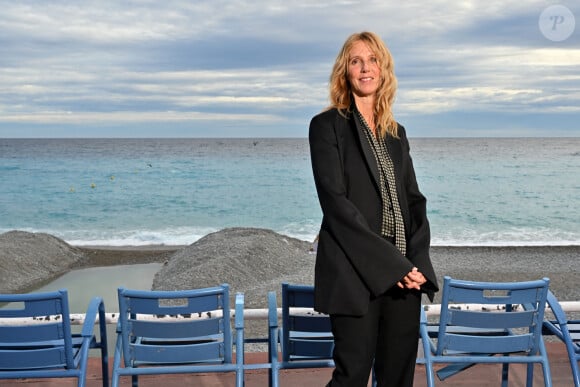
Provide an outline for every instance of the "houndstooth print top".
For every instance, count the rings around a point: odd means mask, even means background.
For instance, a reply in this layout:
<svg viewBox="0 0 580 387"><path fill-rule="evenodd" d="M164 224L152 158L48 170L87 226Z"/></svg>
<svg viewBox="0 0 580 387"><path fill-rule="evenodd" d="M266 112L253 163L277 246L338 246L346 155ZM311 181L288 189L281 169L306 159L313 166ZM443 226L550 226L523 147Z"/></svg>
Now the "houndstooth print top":
<svg viewBox="0 0 580 387"><path fill-rule="evenodd" d="M379 171L381 197L382 201L382 226L381 235L390 238L394 237L396 246L404 256L406 253L406 244L404 223L396 190L394 166L385 141L378 140L375 136L361 113L356 108L356 114L363 126L366 137L370 145L376 160Z"/></svg>

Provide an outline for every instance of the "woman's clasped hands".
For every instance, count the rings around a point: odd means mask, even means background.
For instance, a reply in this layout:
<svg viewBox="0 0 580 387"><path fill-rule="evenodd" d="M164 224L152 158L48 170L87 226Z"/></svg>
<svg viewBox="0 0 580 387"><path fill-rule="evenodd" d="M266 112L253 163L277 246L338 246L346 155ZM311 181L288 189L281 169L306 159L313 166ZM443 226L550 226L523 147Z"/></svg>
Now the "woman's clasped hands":
<svg viewBox="0 0 580 387"><path fill-rule="evenodd" d="M413 269L404 277L397 284L398 288L403 288L420 290L422 285L426 283L426 279L422 273L418 271L418 267L413 267Z"/></svg>

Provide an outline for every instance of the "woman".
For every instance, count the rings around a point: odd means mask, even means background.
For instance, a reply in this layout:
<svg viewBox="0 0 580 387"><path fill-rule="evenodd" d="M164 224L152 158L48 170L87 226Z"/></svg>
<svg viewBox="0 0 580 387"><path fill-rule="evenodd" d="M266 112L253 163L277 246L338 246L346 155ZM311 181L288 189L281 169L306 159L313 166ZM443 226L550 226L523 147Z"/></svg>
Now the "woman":
<svg viewBox="0 0 580 387"><path fill-rule="evenodd" d="M335 344L333 356L336 366L328 386L366 387L373 361L378 386L412 386L417 350L421 300L421 292L427 293L431 299L438 289L436 277L429 256L430 234L426 211L426 199L419 191L404 128L395 121L391 110L397 85L391 55L380 38L375 33L361 32L350 36L344 44L335 62L330 79L330 108L311 120L309 136L313 173L323 216L319 237L315 270L315 310L330 315Z"/></svg>

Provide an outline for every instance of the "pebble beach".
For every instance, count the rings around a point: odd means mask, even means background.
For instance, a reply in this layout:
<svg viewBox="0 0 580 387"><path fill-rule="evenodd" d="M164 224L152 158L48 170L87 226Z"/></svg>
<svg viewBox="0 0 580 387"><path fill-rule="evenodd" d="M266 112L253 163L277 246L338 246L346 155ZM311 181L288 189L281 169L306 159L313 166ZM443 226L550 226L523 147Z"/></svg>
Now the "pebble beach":
<svg viewBox="0 0 580 387"><path fill-rule="evenodd" d="M550 287L560 299L569 301L580 300L580 246L543 246L539 247L431 247L431 254L434 266L440 282L445 274L457 278L482 281L502 281L506 282L535 279L547 277L551 280ZM126 265L156 262L165 262L170 255L185 247L179 246L124 247L103 247L95 246L81 248L90 258L90 266ZM312 283L312 277L308 274L304 274L302 283ZM314 270L314 260L310 269ZM279 279L284 282L284 277ZM224 272L224 278L228 276Z"/></svg>
<svg viewBox="0 0 580 387"><path fill-rule="evenodd" d="M281 235L268 230L244 228L221 230L189 246L169 246L107 247L101 246L79 247L69 246L64 243L57 250L61 255L74 254L76 258L66 263L46 246L54 245L56 238L40 234L13 232L0 235L0 287L2 292L13 292L29 290L71 270L86 267L136 264L158 262L168 264L174 256L180 255L186 266L188 256L205 256L203 264L191 264L184 276L173 275L170 283L157 283L158 288L183 288L190 285L187 281L193 277L200 283L204 283L202 269L216 283L237 283L252 286L265 283L274 285L285 281L308 284L313 282L315 255L309 252L310 243ZM431 257L440 283L445 275L470 280L493 281L517 281L547 277L551 280L550 287L559 299L570 301L580 300L580 246L498 247L449 247L433 246L431 250ZM249 262L243 263L251 270L241 271L232 266L232 257L244 255ZM25 266L45 268L30 283L30 273ZM64 266L54 270L48 269L55 264L54 259L59 260ZM252 278L257 273L253 268L260 268L260 278ZM247 291L239 284L240 288L232 287L232 291ZM8 289L7 283L23 284ZM288 247L288 241L293 241L292 245ZM254 303L250 294L249 302Z"/></svg>

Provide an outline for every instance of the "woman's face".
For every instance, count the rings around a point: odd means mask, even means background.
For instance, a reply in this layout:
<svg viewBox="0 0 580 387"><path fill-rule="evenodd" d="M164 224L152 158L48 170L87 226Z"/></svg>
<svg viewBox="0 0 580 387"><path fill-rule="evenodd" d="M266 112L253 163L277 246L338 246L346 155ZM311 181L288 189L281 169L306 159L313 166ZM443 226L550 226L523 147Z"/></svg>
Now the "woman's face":
<svg viewBox="0 0 580 387"><path fill-rule="evenodd" d="M349 53L347 78L351 86L352 91L355 96L360 98L369 97L374 97L380 84L380 69L378 59L365 42L361 41L357 41L353 45Z"/></svg>

